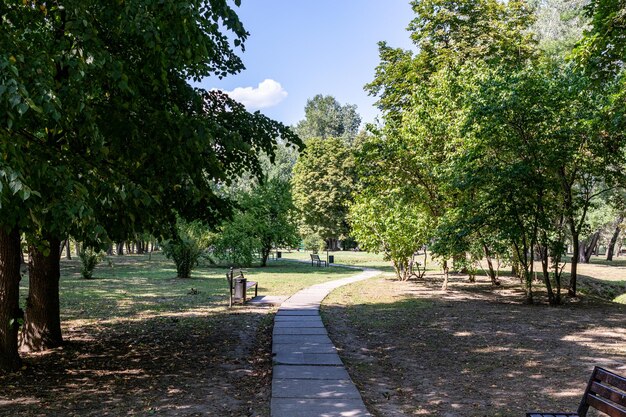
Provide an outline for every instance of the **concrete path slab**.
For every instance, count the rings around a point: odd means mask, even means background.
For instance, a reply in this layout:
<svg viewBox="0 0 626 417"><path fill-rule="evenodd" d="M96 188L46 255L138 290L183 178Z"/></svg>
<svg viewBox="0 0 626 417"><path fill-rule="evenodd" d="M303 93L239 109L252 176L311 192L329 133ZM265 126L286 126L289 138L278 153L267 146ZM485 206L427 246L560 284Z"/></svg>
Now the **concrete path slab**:
<svg viewBox="0 0 626 417"><path fill-rule="evenodd" d="M321 321L321 318L317 315L305 315L301 316L295 315L280 315L275 316L275 323L295 321L300 322L314 321L313 322Z"/></svg>
<svg viewBox="0 0 626 417"><path fill-rule="evenodd" d="M322 335L273 335L273 344L283 344L285 343L290 344L300 344L308 342L315 343L332 343L330 339L327 334Z"/></svg>
<svg viewBox="0 0 626 417"><path fill-rule="evenodd" d="M372 417L365 407L361 399L312 399L272 398L271 407L271 417Z"/></svg>
<svg viewBox="0 0 626 417"><path fill-rule="evenodd" d="M272 353L302 354L305 353L330 354L338 353L336 347L331 343L317 343L315 344L274 344L272 351Z"/></svg>
<svg viewBox="0 0 626 417"><path fill-rule="evenodd" d="M304 365L300 366L286 365L275 365L273 368L273 377L276 379L293 379L297 380L308 379L350 380L349 374L343 366L318 366Z"/></svg>
<svg viewBox="0 0 626 417"><path fill-rule="evenodd" d="M289 316L319 316L319 308L302 309L294 308L288 306L282 305L280 310L277 312L276 317Z"/></svg>
<svg viewBox="0 0 626 417"><path fill-rule="evenodd" d="M326 354L324 353L293 353L279 352L274 355L273 359L275 364L292 365L330 365L343 366L343 364L337 353Z"/></svg>
<svg viewBox="0 0 626 417"><path fill-rule="evenodd" d="M299 327L308 328L325 328L320 317L318 320L301 320L293 321L295 320L289 321L285 320L275 321L274 329L279 328Z"/></svg>
<svg viewBox="0 0 626 417"><path fill-rule="evenodd" d="M320 328L316 328L312 327L311 328L305 327L306 328L291 327L275 326L273 332L274 335L327 335L327 331L324 327Z"/></svg>
<svg viewBox="0 0 626 417"><path fill-rule="evenodd" d="M319 315L319 308L322 301L330 292L338 287L370 278L381 272L373 270L367 270L351 277L312 286L297 293L283 303L276 314L273 333L274 376L272 384L271 417L371 417L364 404L357 389L352 382L328 335Z"/></svg>
<svg viewBox="0 0 626 417"><path fill-rule="evenodd" d="M291 379L274 379L272 383L272 398L314 398L327 399L331 398L354 399L361 399L361 396L351 380L339 380Z"/></svg>

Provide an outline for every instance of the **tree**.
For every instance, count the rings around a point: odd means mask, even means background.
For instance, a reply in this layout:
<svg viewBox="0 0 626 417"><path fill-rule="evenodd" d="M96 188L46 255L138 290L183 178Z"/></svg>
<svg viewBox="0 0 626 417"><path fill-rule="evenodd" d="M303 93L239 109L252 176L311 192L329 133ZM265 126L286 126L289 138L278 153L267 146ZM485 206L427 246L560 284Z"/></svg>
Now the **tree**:
<svg viewBox="0 0 626 417"><path fill-rule="evenodd" d="M340 138L350 145L353 142L358 132L359 127L361 123L361 118L357 112L356 105L351 105L347 104L342 106L333 96L324 96L319 94L307 101L305 108L305 119L299 122L295 128L296 133L304 140L312 138L319 138L323 139L332 138Z"/></svg>
<svg viewBox="0 0 626 417"><path fill-rule="evenodd" d="M376 77L366 88L370 94L378 97L377 105L383 112L385 126L377 133L381 156L379 164L385 166L396 181L387 181L386 190L394 189L394 184L400 184L418 200L430 219L430 223L434 228L457 203L459 190L452 181L450 161L466 151L466 139L460 130L466 115L463 91L466 87L463 67L468 62L498 63L514 67L534 56L532 36L526 31L532 20L532 10L522 2L429 0L411 2L416 15L409 28L418 53L392 48L383 42L379 44L381 62L376 70ZM460 246L439 244L444 270L447 269L446 257L454 255L449 250Z"/></svg>
<svg viewBox="0 0 626 417"><path fill-rule="evenodd" d="M476 253L472 240L480 242L487 253L507 242L527 291L527 300L532 301L533 252L543 253L544 280L552 303L559 302L560 259L568 232L575 247L588 220L587 213L594 199L618 183L622 147L620 135L608 137L607 132L616 132L617 95L592 89L589 77L563 61L561 53L544 56L529 28L533 21L533 10L521 2L429 0L412 2L416 16L410 27L412 38L419 51L415 54L381 44L381 61L374 81L367 86L370 93L379 96L378 105L384 113L385 126L381 130L379 147L397 182L416 189L438 225L431 248L442 257L456 257L454 250ZM572 265L570 291L576 294L576 263L575 259ZM552 280L557 282L556 295L552 291Z"/></svg>
<svg viewBox="0 0 626 417"><path fill-rule="evenodd" d="M243 192L238 199L239 208L235 213L233 219L226 221L221 227L214 245L214 251L220 257L227 260L234 265L243 266L251 264L255 255L260 255L261 261L261 266L266 266L269 255L273 248L296 246L299 240L295 220L295 208L292 201L290 184L278 177L274 177L262 182L249 192Z"/></svg>
<svg viewBox="0 0 626 417"><path fill-rule="evenodd" d="M358 241L361 248L376 253L382 252L386 260L392 261L397 278L404 281L410 279L411 265L414 253L427 244L429 235L432 229L432 222L428 215L418 204L399 197L389 190L384 194L376 193L374 189L369 192L360 192L350 206L349 219L352 229L351 235Z"/></svg>
<svg viewBox="0 0 626 417"><path fill-rule="evenodd" d="M434 224L434 219L428 206L428 199L419 195L422 188L413 183L409 185L403 180L399 180L400 172L408 166L402 163L410 158L411 150L404 147L402 143L379 135L364 137L357 147L355 162L357 177L354 195L354 201L350 204L348 218L351 228L351 236L358 240L360 248L378 253L382 252L387 260L392 260L397 278L405 281L409 279L412 271L413 255L429 242Z"/></svg>
<svg viewBox="0 0 626 417"><path fill-rule="evenodd" d="M294 167L294 176L292 180L294 204L298 210L303 234L316 233L328 242L328 246L332 249L336 248L336 240L342 238L348 234L347 211L354 185L354 159L351 151L342 140L334 138L322 139L313 138L307 141L305 150L300 156Z"/></svg>
<svg viewBox="0 0 626 417"><path fill-rule="evenodd" d="M295 208L292 201L291 186L289 182L275 178L262 183L253 193L246 195L242 198L242 208L246 214L254 219L254 227L251 233L260 241L261 266L266 266L270 252L274 248L297 246L299 240L295 218Z"/></svg>
<svg viewBox="0 0 626 417"><path fill-rule="evenodd" d="M586 8L587 15L591 20L590 28L584 32L584 36L579 42L576 53L578 58L584 65L590 75L599 81L608 81L623 72L623 66L626 56L626 36L625 32L626 24L626 3L622 0L591 0Z"/></svg>
<svg viewBox="0 0 626 417"><path fill-rule="evenodd" d="M18 353L18 338L19 322L22 318L19 310L19 283L21 278L20 273L20 235L18 229L16 228L10 230L6 230L0 229L0 268L2 268L2 278L0 281L0 369L5 370L17 370L21 365L21 360Z"/></svg>
<svg viewBox="0 0 626 417"><path fill-rule="evenodd" d="M141 231L162 231L173 222L175 212L186 218L201 217L216 224L228 210L229 203L214 193L214 183L231 181L244 167L253 172L260 172L259 152L271 153L276 140L281 137L287 142L298 142L289 129L257 113L251 114L224 94L193 89L185 80L214 75L221 77L244 69L232 46L241 46L248 34L226 0L154 3L140 0L109 4L69 0L47 6L19 1L4 3L0 7L3 30L0 36L0 81L9 88L0 90L2 152L5 157L7 186L1 190L3 225L7 231L19 228L28 233L30 246L48 256L44 249L68 234L100 244L108 238L118 240ZM54 327L50 335L56 335L58 313L53 295L43 295L41 304L28 304L25 340L39 337ZM55 271L31 274L31 292L58 293ZM57 265L45 261L32 269L55 270ZM14 302L0 299L2 310ZM47 344L34 340L28 344L43 347ZM0 280L12 276L0 270ZM235 35L232 41L223 31Z"/></svg>
<svg viewBox="0 0 626 417"><path fill-rule="evenodd" d="M562 59L570 53L580 39L588 22L588 18L584 14L584 7L588 2L584 0L549 0L545 1L537 1L536 11L537 19L532 28L537 36L539 47L544 53L556 59Z"/></svg>

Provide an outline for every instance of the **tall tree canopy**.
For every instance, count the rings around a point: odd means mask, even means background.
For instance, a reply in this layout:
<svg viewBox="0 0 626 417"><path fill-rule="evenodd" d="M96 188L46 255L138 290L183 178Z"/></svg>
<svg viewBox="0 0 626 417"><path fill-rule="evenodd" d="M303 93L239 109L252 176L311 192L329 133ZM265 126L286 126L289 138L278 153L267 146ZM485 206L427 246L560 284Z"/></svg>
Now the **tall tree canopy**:
<svg viewBox="0 0 626 417"><path fill-rule="evenodd" d="M305 140L311 138L320 138L324 139L332 137L340 138L348 143L352 143L358 132L359 127L361 123L361 118L357 111L356 105L342 105L331 95L326 96L319 94L307 101L305 108L305 119L301 121L296 125L295 130L300 137Z"/></svg>
<svg viewBox="0 0 626 417"><path fill-rule="evenodd" d="M412 2L416 16L409 28L418 52L391 48L384 43L379 46L381 59L374 81L365 88L378 99L385 123L368 146L372 149L359 164L388 167L386 174L390 179L373 184L361 173L359 190L370 196L386 196L385 191L375 190L383 184L388 195L415 195L420 204L406 204L405 212L419 222L428 215L437 226L432 235L432 249L444 259L471 252L482 246L485 256L497 250L516 264L526 286L528 300L532 301L533 253L543 252L544 279L552 302L559 302L559 284L554 295L549 286L560 278L558 265L567 238L577 247L581 233L588 223L588 212L597 197L619 183L624 144L613 125L620 119L616 95L593 88L590 78L563 59L573 42L569 38L551 49L533 35L534 10L523 1L469 0L422 0ZM572 261L570 292L576 293L576 256ZM358 209L365 214L368 205L380 203L375 199L360 198ZM548 253L555 264L549 266Z"/></svg>
<svg viewBox="0 0 626 417"><path fill-rule="evenodd" d="M322 139L313 138L307 141L306 148L300 156L294 167L294 176L292 180L294 204L298 210L302 222L301 227L303 236L314 233L327 240L332 249L336 240L346 237L348 233L348 224L346 218L348 207L354 187L354 160L352 152L342 140L336 138Z"/></svg>
<svg viewBox="0 0 626 417"><path fill-rule="evenodd" d="M0 19L3 29L0 35L0 146L2 151L0 244L10 260L20 252L19 231L26 232L33 256L30 291L24 338L27 346L36 349L57 345L61 342L58 326L58 257L52 250L69 233L96 244L106 239L144 230L166 232L164 225L173 224L176 212L187 218L199 217L216 224L228 210L228 202L214 193L215 182L228 182L244 170L260 173L259 153L272 154L277 137L298 144L297 138L286 127L257 113L249 114L243 106L224 95L192 88L186 80L212 76L222 77L243 70L243 65L233 48L242 47L248 35L232 7L224 0L155 2L144 0L132 0L111 4L95 1L69 0L52 3L5 1L0 6ZM13 369L20 364L16 349L17 285L20 269L11 262L0 263L0 281L5 291L0 292L0 369Z"/></svg>

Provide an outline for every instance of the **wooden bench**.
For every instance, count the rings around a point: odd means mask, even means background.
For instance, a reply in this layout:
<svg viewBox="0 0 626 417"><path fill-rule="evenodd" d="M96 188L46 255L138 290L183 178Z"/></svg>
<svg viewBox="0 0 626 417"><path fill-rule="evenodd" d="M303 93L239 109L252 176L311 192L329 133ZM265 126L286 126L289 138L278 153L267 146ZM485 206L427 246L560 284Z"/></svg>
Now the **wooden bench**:
<svg viewBox="0 0 626 417"><path fill-rule="evenodd" d="M527 413L526 417L586 417L589 409L591 407L611 417L626 417L626 378L599 367L595 367L592 374L578 409L576 413L555 413L535 412Z"/></svg>
<svg viewBox="0 0 626 417"><path fill-rule="evenodd" d="M325 260L321 260L318 254L312 254L310 255L311 259L311 264L313 267L315 262L316 263L319 268L323 262L324 266L328 266L327 262Z"/></svg>
<svg viewBox="0 0 626 417"><path fill-rule="evenodd" d="M226 275L229 285L229 308L236 302L241 302L243 305L247 300L247 293L250 288L254 288L254 296L256 297L258 294L258 282L254 281L247 281L245 278L242 270L235 270L232 267ZM238 288L236 285L236 280L245 280L245 288L241 291L242 288Z"/></svg>

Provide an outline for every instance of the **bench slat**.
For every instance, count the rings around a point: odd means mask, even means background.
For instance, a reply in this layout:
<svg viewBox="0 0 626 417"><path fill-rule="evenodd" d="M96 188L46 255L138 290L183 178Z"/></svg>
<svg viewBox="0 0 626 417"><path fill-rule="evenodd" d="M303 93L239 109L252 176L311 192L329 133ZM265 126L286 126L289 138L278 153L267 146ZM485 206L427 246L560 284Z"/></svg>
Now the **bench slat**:
<svg viewBox="0 0 626 417"><path fill-rule="evenodd" d="M613 388L613 387L594 381L591 385L590 389L590 393L593 393L600 397L604 398L618 405L625 406L626 404L626 394L622 391Z"/></svg>
<svg viewBox="0 0 626 417"><path fill-rule="evenodd" d="M620 376L598 367L596 369L594 379L596 379L623 391L626 391L626 378Z"/></svg>
<svg viewBox="0 0 626 417"><path fill-rule="evenodd" d="M611 417L626 417L626 378L596 366L593 371L576 414L570 413L542 413L532 412L526 413L527 417L549 417L576 416L585 417L589 408L591 407Z"/></svg>
<svg viewBox="0 0 626 417"><path fill-rule="evenodd" d="M605 399L594 395L588 395L586 398L587 403L592 407L612 417L626 417L626 410L620 407L618 408L617 406Z"/></svg>

